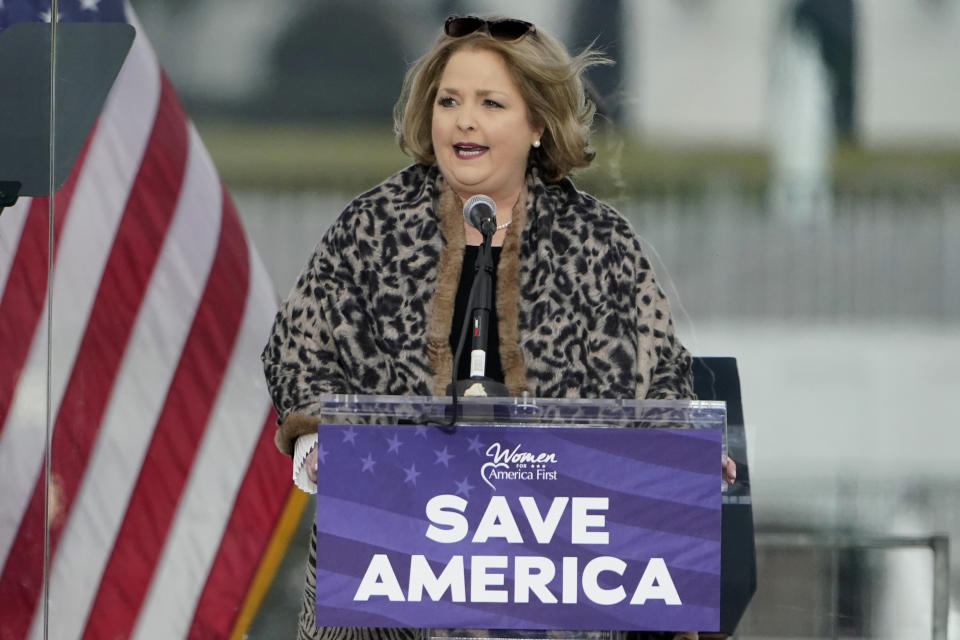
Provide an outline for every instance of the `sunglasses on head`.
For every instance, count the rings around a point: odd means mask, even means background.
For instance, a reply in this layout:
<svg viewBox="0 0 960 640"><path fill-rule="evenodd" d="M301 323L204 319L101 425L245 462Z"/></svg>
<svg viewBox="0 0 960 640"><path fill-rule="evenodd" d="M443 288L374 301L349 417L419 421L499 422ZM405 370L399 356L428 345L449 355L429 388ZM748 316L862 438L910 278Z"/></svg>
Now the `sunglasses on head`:
<svg viewBox="0 0 960 640"><path fill-rule="evenodd" d="M463 17L451 16L444 23L444 33L451 38L463 37L478 31L486 31L492 38L503 41L513 41L518 40L530 33L535 32L535 27L532 23L515 19L486 20L475 16L467 16Z"/></svg>

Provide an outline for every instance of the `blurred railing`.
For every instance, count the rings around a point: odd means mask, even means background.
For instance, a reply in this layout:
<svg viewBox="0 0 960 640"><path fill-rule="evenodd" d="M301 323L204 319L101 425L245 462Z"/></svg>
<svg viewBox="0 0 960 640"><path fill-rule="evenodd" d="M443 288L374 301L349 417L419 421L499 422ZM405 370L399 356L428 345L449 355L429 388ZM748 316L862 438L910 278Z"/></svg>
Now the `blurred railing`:
<svg viewBox="0 0 960 640"><path fill-rule="evenodd" d="M720 188L697 193L662 191L615 203L652 249L659 276L669 294L696 322L748 318L814 321L856 320L955 323L960 319L960 189L934 192L898 192L877 188L835 195L831 219L806 223L769 215L764 199L756 194ZM312 248L352 195L344 193L235 192L239 210L282 296L289 290Z"/></svg>
<svg viewBox="0 0 960 640"><path fill-rule="evenodd" d="M843 613L842 596L862 604L871 600L870 593L843 593L849 586L842 584L841 557L844 552L878 551L900 551L913 548L926 549L932 551L932 601L930 637L934 640L947 640L950 598L949 589L949 544L947 535L917 536L874 536L839 533L757 533L756 538L759 559L758 576L758 596L764 593L764 581L791 582L769 570L764 572L763 555L771 550L785 550L789 552L824 551L828 554L828 575L818 586L826 586L825 611L817 619L820 629L799 630L791 627L789 616L775 615L775 605L783 605L766 598L767 619L758 623L748 615L738 630L738 638L761 637L825 637L834 640L843 637L876 637L892 631L873 628L868 612L864 619L846 619L841 626L840 620ZM855 589L868 589L876 586L854 581ZM801 588L808 591L816 585L807 582ZM771 628L772 619L776 619L777 630L772 632ZM755 605L764 606L755 596Z"/></svg>

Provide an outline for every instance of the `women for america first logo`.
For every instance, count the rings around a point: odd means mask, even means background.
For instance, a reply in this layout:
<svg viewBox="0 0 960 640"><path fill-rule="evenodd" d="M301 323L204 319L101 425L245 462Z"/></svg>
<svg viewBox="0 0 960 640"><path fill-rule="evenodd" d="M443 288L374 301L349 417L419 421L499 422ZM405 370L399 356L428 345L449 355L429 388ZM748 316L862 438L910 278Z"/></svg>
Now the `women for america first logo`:
<svg viewBox="0 0 960 640"><path fill-rule="evenodd" d="M552 467L558 463L556 453L541 452L536 454L528 452L522 450L522 443L511 448L496 441L486 449L486 457L490 459L481 466L480 473L483 480L491 489L497 490L493 480L538 480L549 481L557 479L557 470Z"/></svg>

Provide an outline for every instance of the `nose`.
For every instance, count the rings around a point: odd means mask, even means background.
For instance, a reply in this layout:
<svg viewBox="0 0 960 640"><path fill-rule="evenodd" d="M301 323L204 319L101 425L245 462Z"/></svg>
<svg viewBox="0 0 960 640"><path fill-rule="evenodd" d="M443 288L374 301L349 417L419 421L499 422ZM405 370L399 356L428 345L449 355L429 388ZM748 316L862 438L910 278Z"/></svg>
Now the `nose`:
<svg viewBox="0 0 960 640"><path fill-rule="evenodd" d="M469 107L465 106L458 110L456 123L459 130L463 131L467 131L475 129L475 120Z"/></svg>

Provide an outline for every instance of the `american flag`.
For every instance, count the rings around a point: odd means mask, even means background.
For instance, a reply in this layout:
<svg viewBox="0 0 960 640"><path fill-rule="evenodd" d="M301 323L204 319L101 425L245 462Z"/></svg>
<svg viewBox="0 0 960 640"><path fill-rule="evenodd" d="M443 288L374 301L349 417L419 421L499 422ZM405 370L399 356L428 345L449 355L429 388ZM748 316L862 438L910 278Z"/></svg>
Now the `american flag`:
<svg viewBox="0 0 960 640"><path fill-rule="evenodd" d="M269 580L286 532L305 504L291 489L289 460L276 452L272 440L275 425L258 358L277 304L274 291L208 155L163 72L130 7L117 0L61 0L53 17L49 1L0 0L0 32L15 21L130 21L139 33L114 87L65 185L52 197L22 198L0 216L0 639L41 638L44 630L44 524L49 521L49 638L223 638L241 635ZM52 309L47 306L48 211L53 218ZM52 447L46 451L46 424L52 429Z"/></svg>

